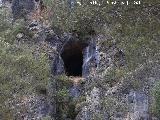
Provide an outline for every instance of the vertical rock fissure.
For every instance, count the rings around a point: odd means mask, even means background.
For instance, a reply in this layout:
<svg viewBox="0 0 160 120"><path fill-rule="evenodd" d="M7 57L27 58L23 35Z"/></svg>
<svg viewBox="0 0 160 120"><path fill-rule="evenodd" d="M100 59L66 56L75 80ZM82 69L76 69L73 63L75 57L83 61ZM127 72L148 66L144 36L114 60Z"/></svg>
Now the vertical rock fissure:
<svg viewBox="0 0 160 120"><path fill-rule="evenodd" d="M69 96L70 100L67 106L68 106L68 112L64 118L65 119L75 119L78 113L77 112L75 109L77 103L79 98L80 98L82 93L81 94L82 90L81 82L83 78L82 77L84 57L84 53L83 53L85 48L87 47L87 43L84 43L78 40L68 40L70 41L66 42L62 48L60 55L61 60L62 58L64 69L64 73L68 76L70 81L71 81L72 85L68 87Z"/></svg>

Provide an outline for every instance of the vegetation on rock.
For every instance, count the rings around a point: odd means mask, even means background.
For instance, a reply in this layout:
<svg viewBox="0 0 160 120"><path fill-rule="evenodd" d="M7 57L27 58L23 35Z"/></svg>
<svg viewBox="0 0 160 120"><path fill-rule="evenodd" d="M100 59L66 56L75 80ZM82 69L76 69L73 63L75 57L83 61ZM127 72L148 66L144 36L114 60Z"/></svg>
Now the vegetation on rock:
<svg viewBox="0 0 160 120"><path fill-rule="evenodd" d="M12 29L12 27L8 20L7 14L6 13L8 12L1 12L1 17L0 44L0 89L1 93L0 98L0 117L5 120L9 120L14 119L16 113L14 113L16 109L14 105L15 104L12 104L13 100L17 99L20 97L34 94L36 91L37 86L44 86L45 89L47 89L48 80L50 76L50 72L49 61L46 54L44 52L40 52L36 55L36 48L39 47L32 42L32 44L27 44L29 43L24 40L31 37L31 36L29 32L25 27L23 24L19 23L18 25L14 25ZM18 34L19 36L21 38L18 38ZM2 11L2 7L1 10Z"/></svg>
<svg viewBox="0 0 160 120"><path fill-rule="evenodd" d="M160 36L160 5L158 0L144 0L141 5L121 5L119 4L115 5L107 4L105 0L96 0L99 2L104 3L100 6L91 4L89 0L78 2L71 7L69 5L70 0L58 1L60 0L44 0L45 9L47 9L49 13L47 17L47 21L51 24L50 28L58 28L63 33L73 33L77 35L80 40L86 40L86 38L100 35L104 35L103 40L99 41L100 46L107 53L110 48L115 47L124 54L125 62L115 55L113 58L113 67L109 70L101 71L99 67L100 73L89 79L92 81L91 85L86 88L87 92L96 86L100 86L103 91L103 94L107 93L109 88L113 88L120 82L127 81L126 88L130 87L135 90L137 90L142 87L145 81L141 81L145 76L147 79L149 73L141 75L141 77L133 77L131 76L139 70L136 70L146 65L151 62L156 63L159 59L160 46L159 42ZM12 104L12 100L28 95L37 94L36 92L44 93L49 91L48 87L52 82L55 86L55 91L52 91L51 95L54 99L50 98L50 102L56 101L57 107L57 113L56 117L63 120L68 118L75 119L81 105L83 108L86 104L86 100L82 95L78 100L74 100L69 93L69 89L72 84L68 76L64 75L56 76L52 76L50 70L50 63L47 53L40 45L35 43L34 38L34 32L30 31L26 25L26 22L22 20L17 20L12 27L11 24L11 13L6 7L0 7L0 117L7 120L13 119L16 115L14 105ZM115 95L109 97L104 97L101 102L103 109L105 109L111 118L115 112L126 111L127 108L125 103ZM160 110L160 99L159 82L154 90L154 94L150 94L155 100L155 113L159 118ZM12 12L14 19L26 18L29 13L19 6L13 6ZM103 118L100 113L97 119ZM42 21L46 18L40 17ZM51 119L47 117L43 119ZM13 0L15 4L16 0ZM35 6L29 6L33 8ZM150 71L148 69L143 70ZM128 77L126 81L124 79ZM79 109L76 112L75 109ZM26 5L27 10L29 9Z"/></svg>

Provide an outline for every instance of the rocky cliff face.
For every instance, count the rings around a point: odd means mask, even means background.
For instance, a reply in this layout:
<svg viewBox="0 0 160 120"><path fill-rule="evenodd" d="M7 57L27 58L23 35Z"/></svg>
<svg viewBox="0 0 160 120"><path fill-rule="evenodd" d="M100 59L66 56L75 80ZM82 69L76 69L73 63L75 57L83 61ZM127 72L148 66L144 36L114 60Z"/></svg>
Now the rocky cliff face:
<svg viewBox="0 0 160 120"><path fill-rule="evenodd" d="M154 99L151 91L160 79L159 53L155 58L148 59L146 63L141 65L132 71L126 71L127 65L125 52L113 41L112 45L108 43L111 36L106 36L99 34L89 34L82 37L86 38L82 40L78 34L73 32L67 33L66 32L58 33L51 26L47 26L39 22L35 23L34 19L30 19L26 27L30 31L34 33L33 38L36 44L45 50L51 62L50 64L52 75L46 92L41 91L41 95L29 96L22 98L16 105L20 103L26 107L26 111L16 111L20 117L17 119L40 119L49 116L58 120L73 120L71 119L80 120L146 120L159 119L152 115L152 103L154 103ZM28 10L33 10L35 7L33 1L28 3L23 2L23 6L19 7L18 6L21 2L16 3L17 0L14 0L12 9L15 19L18 17L14 7L18 7L18 11L24 8ZM63 75L69 76L63 79ZM17 39L24 39L21 36ZM27 13L32 11L27 11Z"/></svg>
<svg viewBox="0 0 160 120"><path fill-rule="evenodd" d="M125 55L122 50L120 50L115 44L109 47L103 46L103 36L98 35L94 36L91 36L89 40L84 42L78 42L81 41L77 38L74 38L74 36L68 37L68 40L64 40L64 43L59 44L59 48L56 56L53 62L53 75L60 75L65 73L70 75L74 77L74 75L79 75L83 77L84 81L83 85L73 86L71 84L70 90L70 94L78 99L82 94L86 97L85 101L80 103L79 111L75 119L79 120L79 119L83 120L100 119L106 120L111 119L120 119L125 120L123 119L132 120L130 119L138 120L142 119L147 120L152 119L151 113L151 103L153 103L151 92L154 86L159 79L160 76L158 71L159 71L158 61L152 60L136 69L135 71L130 73L126 73L127 75L123 78L113 78L109 81L107 78L107 73L113 72L113 76L116 69L119 73L122 68L128 67L125 61ZM73 63L68 63L67 58L63 58L63 53L67 57L71 58L75 61L70 60L73 62L80 62L73 58L78 56L74 56L74 52L83 58L83 62L81 70L82 74L76 73L78 74L66 73L71 71L65 68L65 64L70 65L71 69L76 70L81 66L77 66ZM77 47L81 47L81 53L76 52ZM82 46L84 43L84 49Z"/></svg>

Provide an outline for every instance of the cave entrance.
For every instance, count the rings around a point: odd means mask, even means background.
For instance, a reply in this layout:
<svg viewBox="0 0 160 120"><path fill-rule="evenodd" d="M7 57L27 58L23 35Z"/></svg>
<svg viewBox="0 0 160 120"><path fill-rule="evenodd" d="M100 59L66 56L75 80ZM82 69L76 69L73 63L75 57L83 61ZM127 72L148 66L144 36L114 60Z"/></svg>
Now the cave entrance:
<svg viewBox="0 0 160 120"><path fill-rule="evenodd" d="M63 60L65 69L65 73L69 76L82 76L82 72L83 58L83 50L86 46L86 44L78 41L70 41L68 42L66 43L68 44L65 44L62 51L61 56Z"/></svg>

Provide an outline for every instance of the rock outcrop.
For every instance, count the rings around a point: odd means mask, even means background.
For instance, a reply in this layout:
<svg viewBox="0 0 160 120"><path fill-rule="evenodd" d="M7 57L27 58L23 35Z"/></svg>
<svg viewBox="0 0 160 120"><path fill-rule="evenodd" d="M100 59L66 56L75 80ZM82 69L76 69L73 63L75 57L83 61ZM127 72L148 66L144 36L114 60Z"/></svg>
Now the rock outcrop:
<svg viewBox="0 0 160 120"><path fill-rule="evenodd" d="M83 36L86 39L81 39L81 36L76 33L72 32L67 33L63 32L59 34L51 26L45 25L41 22L34 19L29 19L27 26L28 30L34 33L33 37L34 41L40 48L37 49L37 55L39 49L44 49L51 62L50 65L52 74L45 94L37 96L30 96L22 98L16 105L20 103L26 107L26 111L20 111L18 115L19 119L39 119L49 116L58 120L62 119L67 120L75 119L76 120L152 120L151 107L154 102L154 99L151 93L153 88L160 79L159 53L152 59L148 59L147 63L142 64L132 71L126 71L127 65L125 51L121 49L113 40L113 44L107 44L111 37L112 36L106 36L96 33ZM14 0L12 4L12 12L14 21L20 17L31 18L32 14L35 9L36 3L32 0L23 0L25 1ZM17 34L17 39L23 39L23 34ZM68 76L67 80L64 80L63 75ZM81 100L82 97L86 99Z"/></svg>

